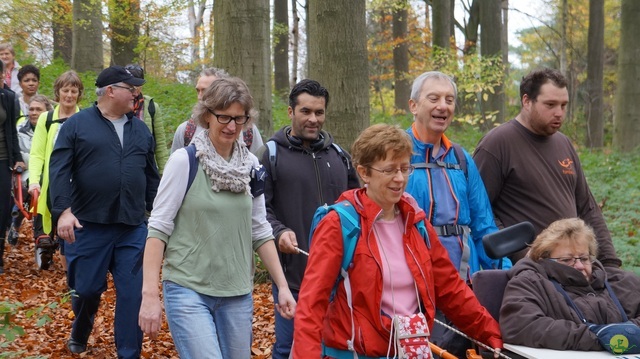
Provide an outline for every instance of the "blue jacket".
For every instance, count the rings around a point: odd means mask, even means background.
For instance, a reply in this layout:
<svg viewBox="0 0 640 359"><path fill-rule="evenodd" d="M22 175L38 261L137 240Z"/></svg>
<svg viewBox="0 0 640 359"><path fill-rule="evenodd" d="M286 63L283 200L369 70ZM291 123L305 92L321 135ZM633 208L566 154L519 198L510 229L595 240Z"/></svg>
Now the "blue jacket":
<svg viewBox="0 0 640 359"><path fill-rule="evenodd" d="M448 181L447 187L451 189L457 204L456 224L470 227L471 232L468 242L470 248L469 269L469 275L481 269L498 268L499 260L492 260L487 256L482 243L483 236L497 231L490 202L478 170L473 160L467 151L463 150L467 164L467 176L461 169L452 169L436 168L428 170L418 169L411 175L406 189L417 201L420 207L424 209L430 221L438 210L437 193L433 193L432 177L429 171L446 171L444 176ZM411 158L411 163L426 163L426 153L432 151L434 145L421 142L413 133L413 126L406 131L412 139L413 147L413 154ZM450 142L447 137L442 135L442 145L446 149L444 160L448 163L459 163ZM507 269L511 268L512 264L508 258L504 258L502 268Z"/></svg>

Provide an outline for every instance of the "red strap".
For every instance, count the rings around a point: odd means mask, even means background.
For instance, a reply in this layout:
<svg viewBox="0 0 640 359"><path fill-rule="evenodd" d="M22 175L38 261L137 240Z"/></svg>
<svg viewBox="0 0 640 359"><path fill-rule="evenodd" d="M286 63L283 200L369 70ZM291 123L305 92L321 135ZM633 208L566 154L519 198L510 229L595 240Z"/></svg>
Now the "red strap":
<svg viewBox="0 0 640 359"><path fill-rule="evenodd" d="M184 134L184 145L185 147L189 145L195 133L197 125L196 124L194 119L190 118L187 122Z"/></svg>

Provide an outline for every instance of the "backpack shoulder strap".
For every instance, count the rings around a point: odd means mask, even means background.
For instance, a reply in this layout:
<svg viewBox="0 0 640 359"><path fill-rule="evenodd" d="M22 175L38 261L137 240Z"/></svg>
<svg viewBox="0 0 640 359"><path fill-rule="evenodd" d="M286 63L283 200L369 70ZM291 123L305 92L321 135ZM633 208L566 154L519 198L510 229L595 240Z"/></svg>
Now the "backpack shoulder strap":
<svg viewBox="0 0 640 359"><path fill-rule="evenodd" d="M48 133L51 126L53 122L53 118L54 110L50 110L47 114L47 118L45 123L45 127L47 132Z"/></svg>
<svg viewBox="0 0 640 359"><path fill-rule="evenodd" d="M269 156L270 172L272 181L277 181L276 168L277 145L274 140L270 140L265 143L267 148Z"/></svg>
<svg viewBox="0 0 640 359"><path fill-rule="evenodd" d="M344 151L337 143L333 142L332 142L331 146L333 147L342 159L348 171L349 170L351 169L351 162L349 158L347 156Z"/></svg>
<svg viewBox="0 0 640 359"><path fill-rule="evenodd" d="M186 122L186 125L184 135L184 145L185 147L189 145L195 133L197 125L196 126L195 119L191 118Z"/></svg>
<svg viewBox="0 0 640 359"><path fill-rule="evenodd" d="M345 288L349 297L350 295L350 287L348 275L348 268L352 261L361 228L360 225L360 218L357 212L351 203L345 200L332 205L325 205L318 208L315 213L312 221L309 239L309 248L311 248L311 242L315 229L320 221L329 211L334 210L338 213L341 225L343 245L343 250L340 274L333 287L330 298L332 300L336 292L342 278L345 282Z"/></svg>
<svg viewBox="0 0 640 359"><path fill-rule="evenodd" d="M462 148L458 143L452 142L451 142L454 152L454 154L456 157L460 166L460 168L464 173L466 178L468 179L468 173L467 162L466 157Z"/></svg>
<svg viewBox="0 0 640 359"><path fill-rule="evenodd" d="M147 109L149 115L151 119L151 129L152 135L155 139L156 138L155 131L155 121L156 107L153 98L150 98Z"/></svg>
<svg viewBox="0 0 640 359"><path fill-rule="evenodd" d="M411 164L417 169L440 168L451 169L455 169L462 170L464 173L466 178L468 179L467 161L461 146L459 144L451 142L454 153L458 163L452 163L441 161L429 162L417 163Z"/></svg>
<svg viewBox="0 0 640 359"><path fill-rule="evenodd" d="M423 238L428 249L431 249L431 246L429 236L426 228L425 221L426 220L421 220L415 225L418 230Z"/></svg>
<svg viewBox="0 0 640 359"><path fill-rule="evenodd" d="M185 197L195 179L197 173L198 167L198 161L196 157L196 150L195 145L191 144L185 148L187 152L189 159L189 175Z"/></svg>
<svg viewBox="0 0 640 359"><path fill-rule="evenodd" d="M342 229L343 243L343 257L341 267L343 271L347 270L353 258L355 247L357 243L361 228L360 225L360 217L351 203L345 200L330 206L329 207L337 212L339 216Z"/></svg>
<svg viewBox="0 0 640 359"><path fill-rule="evenodd" d="M154 100L153 98L150 98L148 106L148 112L151 117L152 121L152 123L155 117L156 109L155 105Z"/></svg>

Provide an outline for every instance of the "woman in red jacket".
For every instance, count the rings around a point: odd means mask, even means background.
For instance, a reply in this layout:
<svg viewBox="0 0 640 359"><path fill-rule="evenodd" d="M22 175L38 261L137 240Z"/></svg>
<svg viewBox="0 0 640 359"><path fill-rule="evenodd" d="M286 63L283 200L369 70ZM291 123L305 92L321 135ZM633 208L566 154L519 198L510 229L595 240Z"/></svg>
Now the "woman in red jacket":
<svg viewBox="0 0 640 359"><path fill-rule="evenodd" d="M502 348L502 341L497 323L479 303L469 288L459 277L447 254L430 224L426 221L428 239L423 238L415 223L425 220L425 214L404 190L413 168L410 164L412 145L406 133L396 126L382 124L372 126L362 132L352 147L353 161L365 188L344 192L338 201L347 200L354 206L360 217L361 228L351 264L348 269L350 286L341 281L332 300L330 296L340 272L343 252L342 230L338 214L331 210L318 225L312 239L311 253L301 288L295 321L294 345L293 350L294 358L354 358L354 352L361 358L397 357L399 353L394 334L404 320L424 318L423 326L432 329L436 306L463 331L494 348Z"/></svg>

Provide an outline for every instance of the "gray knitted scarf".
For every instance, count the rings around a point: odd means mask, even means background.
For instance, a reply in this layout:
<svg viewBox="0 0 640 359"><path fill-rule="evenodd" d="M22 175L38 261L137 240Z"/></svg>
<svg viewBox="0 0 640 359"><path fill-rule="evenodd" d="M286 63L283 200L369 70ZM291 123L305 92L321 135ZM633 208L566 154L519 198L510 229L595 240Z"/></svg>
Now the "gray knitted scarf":
<svg viewBox="0 0 640 359"><path fill-rule="evenodd" d="M232 156L228 162L223 157L219 155L209 137L209 130L207 129L194 137L192 142L196 148L196 156L203 167L206 174L210 177L212 184L212 190L216 192L223 190L239 193L245 192L246 194L250 194L250 171L253 164L247 148L236 140L233 145Z"/></svg>

